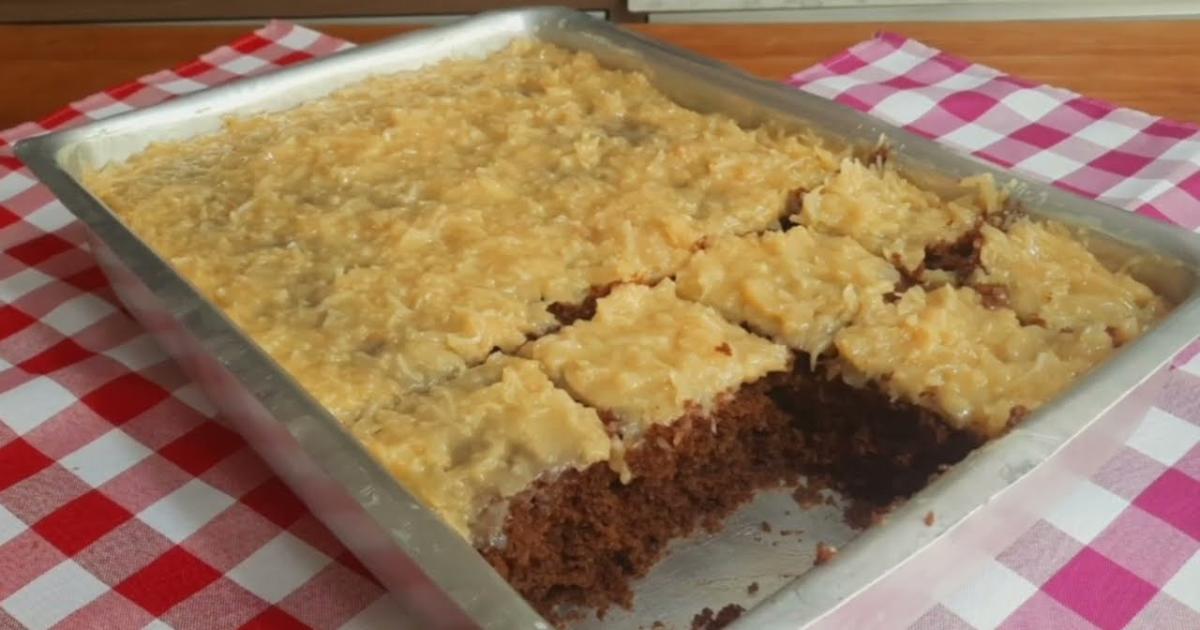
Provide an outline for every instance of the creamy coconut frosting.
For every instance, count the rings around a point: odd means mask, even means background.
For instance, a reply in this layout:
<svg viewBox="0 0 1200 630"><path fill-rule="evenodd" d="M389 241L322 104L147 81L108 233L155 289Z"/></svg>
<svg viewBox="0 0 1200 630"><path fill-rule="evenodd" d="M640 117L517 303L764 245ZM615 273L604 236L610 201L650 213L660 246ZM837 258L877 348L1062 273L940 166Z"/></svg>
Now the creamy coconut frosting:
<svg viewBox="0 0 1200 630"><path fill-rule="evenodd" d="M1004 198L986 177L965 182L976 192L949 200L923 189L885 163L867 163L826 147L815 136L770 125L746 129L727 116L689 111L654 89L644 75L603 68L592 56L537 42L519 42L486 59L449 60L430 69L369 79L288 111L228 119L217 133L153 145L126 161L86 174L86 186L268 352L362 441L405 485L464 535L485 546L495 508L536 483L602 463L630 477L620 458L648 429L717 408L727 395L804 357L833 377L930 410L950 425L993 437L1015 416L1040 406L1120 344L1137 337L1167 309L1159 297L1124 273L1105 268L1062 228L1027 220L993 228ZM907 286L934 247L958 242L977 233L979 266L960 286ZM551 306L575 303L611 286L592 316L562 327Z"/></svg>
<svg viewBox="0 0 1200 630"><path fill-rule="evenodd" d="M837 167L837 157L813 138L769 127L746 130L727 117L692 112L663 97L641 74L602 69L593 57L534 42L519 42L485 60L448 61L426 71L373 78L283 113L229 119L220 131L184 141L155 144L126 161L87 175L87 184L139 234L244 328L340 418L348 422L410 390L431 386L483 360L495 347L507 352L553 326L550 303L580 301L592 287L630 280L650 281L672 274L706 235L753 232L777 225L789 189L816 186Z"/></svg>
<svg viewBox="0 0 1200 630"><path fill-rule="evenodd" d="M1166 311L1166 304L1147 287L1125 274L1110 272L1061 225L1024 219L1017 222L1005 232L988 225L982 229L981 267L975 274L974 283L1003 286L1010 306L1023 320L1039 322L1050 329L1088 334L1093 328L1108 332L1118 344L1135 339Z"/></svg>
<svg viewBox="0 0 1200 630"><path fill-rule="evenodd" d="M566 392L555 387L534 361L494 354L483 364L430 391L411 395L396 407L382 410L354 425L353 432L374 455L414 493L429 504L464 536L484 537L492 532L478 530L476 519L492 504L517 494L545 473L584 468L591 463L609 460L611 442L596 412L575 402Z"/></svg>
<svg viewBox="0 0 1200 630"><path fill-rule="evenodd" d="M589 405L609 411L618 420L621 434L629 439L640 435L650 426L678 420L690 407L710 408L720 395L788 366L789 356L786 348L749 333L723 319L715 309L676 297L674 283L667 279L653 288L640 285L622 285L598 302L594 318L574 324L529 344L521 353L540 362L553 379Z"/></svg>
<svg viewBox="0 0 1200 630"><path fill-rule="evenodd" d="M884 294L892 292L900 280L900 273L884 259L868 251L852 239L813 232L800 225L785 232L768 232L756 235L720 237L698 252L678 274L678 292L681 297L711 305L732 321L744 323L780 342L814 356L822 353L830 346L837 331L856 318L863 309L882 300Z"/></svg>
<svg viewBox="0 0 1200 630"><path fill-rule="evenodd" d="M896 303L878 305L836 335L839 364L847 381L869 380L894 397L934 410L956 427L972 429L988 437L1001 433L1017 409L1017 416L1040 406L1108 353L1112 344L1106 335L1081 338L1035 326L1023 326L1011 310L988 308L974 289L944 286L929 292L918 286L907 290Z"/></svg>
<svg viewBox="0 0 1200 630"><path fill-rule="evenodd" d="M817 231L852 237L871 252L896 263L902 269L915 272L923 262L927 248L933 245L953 243L979 224L985 214L998 209L993 194L985 194L986 202L981 204L971 197L947 201L907 180L888 165L869 165L853 159L845 159L837 174L818 187L802 195L802 211L794 216L794 220Z"/></svg>

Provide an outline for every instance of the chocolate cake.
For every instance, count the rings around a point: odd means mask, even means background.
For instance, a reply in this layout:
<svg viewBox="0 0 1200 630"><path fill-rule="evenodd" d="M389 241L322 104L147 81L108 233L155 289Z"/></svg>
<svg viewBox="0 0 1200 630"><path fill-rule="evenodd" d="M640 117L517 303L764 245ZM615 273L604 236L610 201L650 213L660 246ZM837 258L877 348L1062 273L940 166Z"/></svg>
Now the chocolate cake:
<svg viewBox="0 0 1200 630"><path fill-rule="evenodd" d="M1016 213L988 177L967 178L952 195L938 195L905 178L879 150L860 157L807 132L770 123L748 128L723 115L692 112L664 96L641 74L604 68L592 56L524 40L485 59L454 59L420 71L369 79L287 111L230 119L215 133L160 144L84 176L89 188L312 393L395 477L473 546L546 617L558 620L631 602L631 583L658 562L671 541L701 528L712 529L760 489L793 485L803 476L860 502L869 515L921 489L931 477L1026 417L1163 315L1167 304L1123 271L1105 268L1067 228Z"/></svg>

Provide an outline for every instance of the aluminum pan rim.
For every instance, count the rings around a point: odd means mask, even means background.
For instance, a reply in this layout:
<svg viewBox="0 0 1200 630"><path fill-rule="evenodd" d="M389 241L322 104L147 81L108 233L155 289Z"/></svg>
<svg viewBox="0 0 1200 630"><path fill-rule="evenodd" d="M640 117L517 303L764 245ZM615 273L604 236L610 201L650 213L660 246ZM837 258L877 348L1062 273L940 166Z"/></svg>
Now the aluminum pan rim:
<svg viewBox="0 0 1200 630"><path fill-rule="evenodd" d="M553 35L580 31L604 43L643 54L651 65L664 64L771 108L818 114L823 125L860 142L882 132L899 147L902 161L931 166L954 177L987 171L1000 178L1020 182L1025 194L1037 200L1037 213L1090 229L1181 261L1194 274L1200 266L1200 241L1191 233L1097 203L996 168L973 157L958 155L935 143L829 101L747 75L706 58L620 29L570 10L540 8L490 13L453 25L411 33L278 72L199 92L170 102L18 143L17 153L58 197L150 285L185 325L201 339L218 335L244 359L231 358L229 347L214 353L255 392L333 425L348 440L338 424L249 340L73 179L61 160L86 144L149 127L160 129L195 111L231 109L265 91L297 89L325 74L401 50L470 40L471 29L542 30ZM1045 460L1189 343L1200 328L1200 297L1195 288L1165 321L1076 384L1011 433L971 455L971 466L958 466L916 496L938 495L950 484L975 487L986 497L1014 483L1026 470L1014 470L1003 480L988 463L1002 467L1013 450ZM817 619L918 551L974 509L964 504L957 519L943 509L945 520L925 531L900 534L887 525L868 532L839 555L839 562L818 567L783 589L802 598L768 598L758 607L801 606L807 620ZM420 521L420 536L438 540L439 555L425 558L417 549L411 552L423 566L454 573L452 583L479 570L487 578L471 586L496 595L495 604L521 613L502 622L491 605L480 611L477 597L451 587L451 595L481 622L493 627L519 627L538 619L525 603L459 538L422 507L407 517ZM361 470L377 487L389 489L384 501L415 505L412 497L353 443L345 445L363 459ZM915 500L899 510L896 520L919 503Z"/></svg>

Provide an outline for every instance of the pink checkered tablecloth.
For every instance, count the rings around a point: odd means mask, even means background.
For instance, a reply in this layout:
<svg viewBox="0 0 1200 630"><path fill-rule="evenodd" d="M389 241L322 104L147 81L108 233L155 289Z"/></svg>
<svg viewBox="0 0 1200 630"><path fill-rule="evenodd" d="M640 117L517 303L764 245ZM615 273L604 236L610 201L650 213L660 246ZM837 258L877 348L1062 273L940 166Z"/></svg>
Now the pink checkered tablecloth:
<svg viewBox="0 0 1200 630"><path fill-rule="evenodd" d="M926 614L912 627L923 630L1058 628L1200 628L1200 358L1197 342L1177 357L1164 392L1119 453L1020 538ZM1090 99L1065 90L1036 84L955 57L898 35L882 34L790 78L791 85L869 113L951 147L1085 196L1192 230L1200 228L1200 128L1182 124Z"/></svg>
<svg viewBox="0 0 1200 630"><path fill-rule="evenodd" d="M379 585L215 415L210 405L116 303L67 210L12 156L11 143L19 138L146 106L188 92L336 51L348 44L300 27L277 22L191 63L89 97L43 120L0 133L0 628L253 627L386 628L404 616ZM1166 390L1121 452L1028 532L917 622L916 628L1200 628L1200 362L1194 350L1179 357ZM966 62L901 37L885 34L791 78L792 85L853 106L957 148L1116 205L1193 229L1200 227L1200 130L1027 82Z"/></svg>

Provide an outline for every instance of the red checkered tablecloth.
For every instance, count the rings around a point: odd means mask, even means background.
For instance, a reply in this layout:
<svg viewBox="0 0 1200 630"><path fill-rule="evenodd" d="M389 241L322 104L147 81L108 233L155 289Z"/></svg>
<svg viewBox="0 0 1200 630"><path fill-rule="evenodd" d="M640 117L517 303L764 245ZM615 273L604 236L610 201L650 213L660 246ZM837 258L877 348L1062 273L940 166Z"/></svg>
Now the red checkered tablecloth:
<svg viewBox="0 0 1200 630"><path fill-rule="evenodd" d="M391 628L403 614L366 571L224 425L214 420L212 407L117 304L69 213L12 156L11 143L22 137L150 105L181 94L338 50L348 44L300 27L277 22L191 63L91 96L40 122L0 132L0 628L252 627ZM916 624L918 628L1150 627L1200 628L1200 360L1194 351L1179 357L1166 391L1121 452L1058 508ZM965 62L901 37L884 35L793 77L792 84L900 124L957 148L1123 207L1194 229L1200 225L1200 131L1028 82Z"/></svg>

